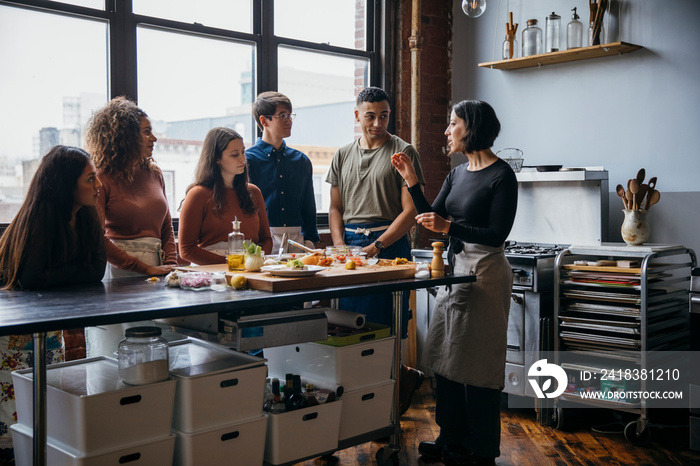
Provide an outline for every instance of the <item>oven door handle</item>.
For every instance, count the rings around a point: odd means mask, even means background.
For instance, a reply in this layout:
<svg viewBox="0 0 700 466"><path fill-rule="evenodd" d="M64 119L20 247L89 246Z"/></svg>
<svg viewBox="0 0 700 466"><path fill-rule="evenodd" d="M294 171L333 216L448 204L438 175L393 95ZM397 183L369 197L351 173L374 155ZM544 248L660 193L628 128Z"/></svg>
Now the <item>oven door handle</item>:
<svg viewBox="0 0 700 466"><path fill-rule="evenodd" d="M524 300L522 296L518 294L512 293L511 296L512 299L516 304L521 305L523 304Z"/></svg>

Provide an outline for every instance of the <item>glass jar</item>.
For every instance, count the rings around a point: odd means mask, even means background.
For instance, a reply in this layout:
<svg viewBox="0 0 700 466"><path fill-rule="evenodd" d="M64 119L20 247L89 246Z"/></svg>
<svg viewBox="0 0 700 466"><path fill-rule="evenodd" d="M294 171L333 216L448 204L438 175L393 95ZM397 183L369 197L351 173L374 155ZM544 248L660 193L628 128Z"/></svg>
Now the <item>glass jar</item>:
<svg viewBox="0 0 700 466"><path fill-rule="evenodd" d="M131 385L143 385L168 379L168 370L169 358L167 341L161 336L162 332L159 327L151 326L142 327L133 327L126 329L125 334L126 338L119 343L118 350L118 371L120 380L124 383Z"/></svg>
<svg viewBox="0 0 700 466"><path fill-rule="evenodd" d="M600 31L597 39L593 37L594 27L594 23L595 22L591 21L589 26L588 33L588 46L597 45L603 44L605 39L605 29L603 24L601 23L600 27Z"/></svg>
<svg viewBox="0 0 700 466"><path fill-rule="evenodd" d="M574 12L572 16L572 21L569 22L567 26L567 49L581 48L582 44L582 40L583 24L579 21L580 17L577 13L577 9L575 6L572 11Z"/></svg>
<svg viewBox="0 0 700 466"><path fill-rule="evenodd" d="M545 38L545 53L560 51L560 33L561 17L554 12L552 14L546 17Z"/></svg>
<svg viewBox="0 0 700 466"><path fill-rule="evenodd" d="M538 22L537 19L529 19L527 22L527 26L522 33L522 56L524 57L534 55L542 54L542 30L537 26Z"/></svg>
<svg viewBox="0 0 700 466"><path fill-rule="evenodd" d="M232 224L233 231L228 236L228 253L227 258L228 270L232 272L235 271L244 271L245 252L244 245L245 237L240 231L241 222L236 217Z"/></svg>
<svg viewBox="0 0 700 466"><path fill-rule="evenodd" d="M515 35L508 35L507 33L504 43L503 41L502 56L503 60L509 59L516 58L518 49L518 43L514 36ZM512 40L510 39L512 36Z"/></svg>

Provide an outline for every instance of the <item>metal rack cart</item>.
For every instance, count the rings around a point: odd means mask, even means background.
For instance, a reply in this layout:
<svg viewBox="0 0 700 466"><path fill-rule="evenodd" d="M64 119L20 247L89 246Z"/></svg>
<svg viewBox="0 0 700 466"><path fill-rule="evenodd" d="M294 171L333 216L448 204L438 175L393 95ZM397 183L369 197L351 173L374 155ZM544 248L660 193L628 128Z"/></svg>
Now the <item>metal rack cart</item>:
<svg viewBox="0 0 700 466"><path fill-rule="evenodd" d="M614 396L614 390L637 390L642 393L651 382L642 378L621 376L620 367L629 370L628 374L638 374L667 363L668 351L679 351L688 349L688 294L691 268L697 263L694 250L679 246L652 245L646 246L627 246L615 243L604 243L596 246L572 246L559 253L555 262L554 305L555 324L554 331L554 361L566 371L568 384L565 392L557 398L554 404L554 422L559 429L564 426L564 407L584 404L591 407L611 409L640 415L638 420L630 422L624 427L624 435L631 443L642 444L649 442L650 434L646 400L606 399L582 398L580 391L594 390Z"/></svg>

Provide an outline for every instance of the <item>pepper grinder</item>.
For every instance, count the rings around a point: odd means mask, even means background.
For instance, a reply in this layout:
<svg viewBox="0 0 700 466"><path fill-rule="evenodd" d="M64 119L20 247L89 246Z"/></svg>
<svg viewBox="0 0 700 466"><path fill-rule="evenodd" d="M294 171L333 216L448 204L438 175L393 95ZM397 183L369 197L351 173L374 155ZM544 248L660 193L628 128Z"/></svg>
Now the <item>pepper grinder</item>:
<svg viewBox="0 0 700 466"><path fill-rule="evenodd" d="M435 241L431 245L433 248L433 258L431 264L431 278L439 278L445 276L445 267L443 257L444 242Z"/></svg>

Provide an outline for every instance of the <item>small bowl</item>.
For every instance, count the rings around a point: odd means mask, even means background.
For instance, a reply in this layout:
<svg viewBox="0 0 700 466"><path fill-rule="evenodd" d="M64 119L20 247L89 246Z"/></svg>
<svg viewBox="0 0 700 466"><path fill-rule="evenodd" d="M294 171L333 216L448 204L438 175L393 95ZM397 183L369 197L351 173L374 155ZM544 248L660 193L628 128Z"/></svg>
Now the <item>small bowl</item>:
<svg viewBox="0 0 700 466"><path fill-rule="evenodd" d="M520 149L514 148L506 148L501 150L496 153L497 156L505 161L510 165L514 172L518 173L522 170L523 162L523 153Z"/></svg>
<svg viewBox="0 0 700 466"><path fill-rule="evenodd" d="M209 290L212 283L212 275L208 272L186 272L179 274L179 280L180 288L188 290L193 290L198 291L205 290Z"/></svg>

